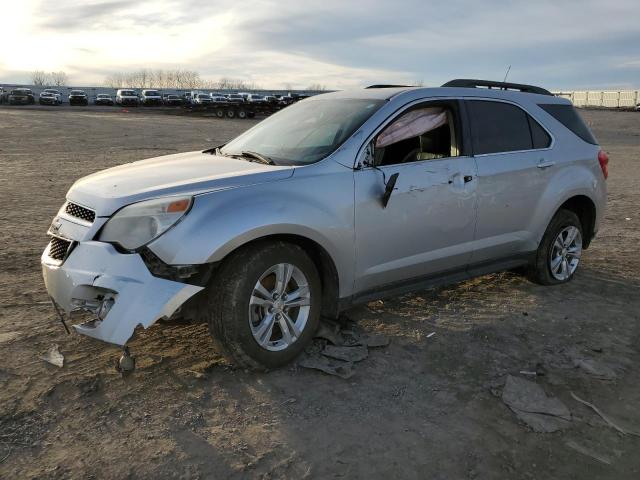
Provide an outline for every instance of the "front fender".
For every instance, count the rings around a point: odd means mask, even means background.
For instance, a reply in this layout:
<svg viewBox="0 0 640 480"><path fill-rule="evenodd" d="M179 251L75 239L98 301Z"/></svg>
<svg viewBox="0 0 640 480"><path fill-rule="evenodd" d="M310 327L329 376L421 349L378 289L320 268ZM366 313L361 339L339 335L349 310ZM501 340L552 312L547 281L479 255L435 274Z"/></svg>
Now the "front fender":
<svg viewBox="0 0 640 480"><path fill-rule="evenodd" d="M262 184L225 190L196 196L193 208L182 222L149 245L150 249L167 264L202 264L220 261L237 248L254 240L273 235L297 235L311 240L323 247L333 260L338 274L341 297L350 295L353 284L354 256L353 171L340 166L327 171L298 173L289 179Z"/></svg>

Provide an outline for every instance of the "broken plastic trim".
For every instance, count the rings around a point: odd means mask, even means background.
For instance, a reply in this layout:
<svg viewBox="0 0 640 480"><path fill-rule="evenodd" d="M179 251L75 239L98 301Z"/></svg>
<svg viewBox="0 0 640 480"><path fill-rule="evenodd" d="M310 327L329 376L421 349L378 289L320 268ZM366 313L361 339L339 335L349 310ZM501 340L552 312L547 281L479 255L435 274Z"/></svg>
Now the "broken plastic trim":
<svg viewBox="0 0 640 480"><path fill-rule="evenodd" d="M217 264L183 265L169 265L164 262L154 253L148 247L144 247L140 250L139 254L147 268L153 276L178 282L200 286L204 286L208 283Z"/></svg>

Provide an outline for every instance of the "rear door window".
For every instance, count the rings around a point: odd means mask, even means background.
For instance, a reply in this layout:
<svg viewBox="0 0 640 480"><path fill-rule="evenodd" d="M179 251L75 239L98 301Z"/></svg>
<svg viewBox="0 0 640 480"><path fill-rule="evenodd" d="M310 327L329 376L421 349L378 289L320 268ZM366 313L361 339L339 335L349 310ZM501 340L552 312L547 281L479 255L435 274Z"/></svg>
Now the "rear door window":
<svg viewBox="0 0 640 480"><path fill-rule="evenodd" d="M507 103L483 100L467 100L467 106L472 126L472 141L474 154L486 154L528 150L534 148L528 116L525 111L518 107Z"/></svg>

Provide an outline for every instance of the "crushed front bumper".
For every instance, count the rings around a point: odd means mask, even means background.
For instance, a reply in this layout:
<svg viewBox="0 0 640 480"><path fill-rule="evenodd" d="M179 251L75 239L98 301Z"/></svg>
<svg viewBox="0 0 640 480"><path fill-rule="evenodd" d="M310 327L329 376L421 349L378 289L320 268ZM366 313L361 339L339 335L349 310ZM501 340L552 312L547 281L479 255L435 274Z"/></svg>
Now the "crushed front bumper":
<svg viewBox="0 0 640 480"><path fill-rule="evenodd" d="M112 245L102 242L88 241L77 243L63 263L54 261L49 254L49 246L44 252L41 260L45 284L49 294L58 306L68 314L78 311L88 311L96 314L96 320L73 326L78 333L120 346L125 345L138 325L147 328L161 318L168 318L187 300L203 288L201 287L155 277L151 274L138 254L120 254Z"/></svg>

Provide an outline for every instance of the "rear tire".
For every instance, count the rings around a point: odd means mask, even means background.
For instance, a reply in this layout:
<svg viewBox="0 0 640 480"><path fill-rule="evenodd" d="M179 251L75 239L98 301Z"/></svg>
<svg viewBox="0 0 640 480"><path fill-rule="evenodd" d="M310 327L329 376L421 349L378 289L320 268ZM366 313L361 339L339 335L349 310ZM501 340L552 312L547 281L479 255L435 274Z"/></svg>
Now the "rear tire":
<svg viewBox="0 0 640 480"><path fill-rule="evenodd" d="M200 299L199 316L208 323L211 335L219 351L232 363L239 367L262 370L281 367L296 358L313 338L319 324L321 307L321 281L315 265L303 249L296 245L281 241L265 241L240 249L225 260Z"/></svg>
<svg viewBox="0 0 640 480"><path fill-rule="evenodd" d="M223 118L225 114L225 112L223 108L217 108L215 112L217 118Z"/></svg>
<svg viewBox="0 0 640 480"><path fill-rule="evenodd" d="M236 114L236 111L233 109L228 109L226 113L227 118L231 118L229 119L235 118Z"/></svg>
<svg viewBox="0 0 640 480"><path fill-rule="evenodd" d="M549 224L537 250L535 260L529 271L529 277L533 282L543 285L554 285L568 282L573 278L579 264L582 248L583 231L580 220L574 212L564 209L557 212Z"/></svg>

